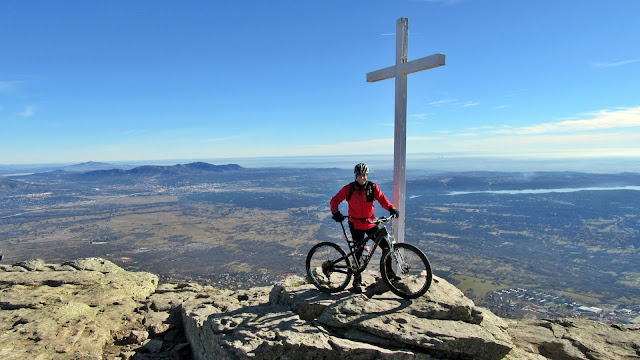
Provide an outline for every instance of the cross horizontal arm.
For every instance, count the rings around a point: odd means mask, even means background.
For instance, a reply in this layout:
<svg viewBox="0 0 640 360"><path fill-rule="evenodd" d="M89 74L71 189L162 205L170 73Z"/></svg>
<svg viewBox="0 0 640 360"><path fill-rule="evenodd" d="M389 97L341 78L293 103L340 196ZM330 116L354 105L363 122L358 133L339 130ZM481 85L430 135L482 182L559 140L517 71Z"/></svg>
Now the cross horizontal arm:
<svg viewBox="0 0 640 360"><path fill-rule="evenodd" d="M394 77L398 74L409 74L415 72L440 66L445 65L445 54L435 54L430 56L418 59L405 63L388 67L383 69L367 73L366 78L366 82L374 82Z"/></svg>

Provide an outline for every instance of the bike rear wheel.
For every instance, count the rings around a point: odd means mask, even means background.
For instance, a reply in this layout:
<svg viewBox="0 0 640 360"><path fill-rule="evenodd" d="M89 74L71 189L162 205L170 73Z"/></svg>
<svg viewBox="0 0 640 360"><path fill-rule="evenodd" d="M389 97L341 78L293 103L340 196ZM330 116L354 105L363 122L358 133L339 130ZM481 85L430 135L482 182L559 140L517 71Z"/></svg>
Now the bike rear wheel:
<svg viewBox="0 0 640 360"><path fill-rule="evenodd" d="M414 299L421 296L426 293L430 286L432 281L432 270L429 262L425 254L419 248L407 243L396 243L394 253L387 249L382 255L380 262L380 269L383 280L393 293L401 297L408 299ZM390 271L386 265L390 260L390 267L394 271Z"/></svg>
<svg viewBox="0 0 640 360"><path fill-rule="evenodd" d="M344 290L350 281L352 276L352 271L350 262L346 255L345 251L337 244L330 242L322 242L314 246L309 252L306 261L306 269L308 277L313 284L321 291L329 293L334 293Z"/></svg>

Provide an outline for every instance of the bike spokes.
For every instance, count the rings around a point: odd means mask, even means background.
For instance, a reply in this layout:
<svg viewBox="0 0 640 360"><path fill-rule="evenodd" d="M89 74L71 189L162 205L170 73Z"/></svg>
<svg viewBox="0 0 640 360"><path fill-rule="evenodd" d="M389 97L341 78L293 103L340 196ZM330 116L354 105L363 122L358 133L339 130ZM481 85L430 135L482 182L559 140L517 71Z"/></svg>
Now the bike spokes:
<svg viewBox="0 0 640 360"><path fill-rule="evenodd" d="M405 243L395 244L395 252L387 251L383 254L381 261L381 269L382 277L393 293L404 298L416 298L424 294L430 286L432 279L432 271L427 258L419 249L410 244Z"/></svg>
<svg viewBox="0 0 640 360"><path fill-rule="evenodd" d="M322 291L331 293L343 290L347 285L351 279L351 275L350 264L343 250L336 244L329 242L325 242L315 245L308 254L306 266L307 270L307 274L312 283Z"/></svg>

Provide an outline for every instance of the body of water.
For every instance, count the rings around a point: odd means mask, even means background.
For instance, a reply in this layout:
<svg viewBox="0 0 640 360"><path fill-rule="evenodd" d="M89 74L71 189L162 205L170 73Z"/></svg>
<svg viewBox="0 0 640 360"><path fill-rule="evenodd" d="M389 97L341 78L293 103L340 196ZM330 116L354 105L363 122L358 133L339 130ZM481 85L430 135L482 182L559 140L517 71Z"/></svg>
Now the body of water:
<svg viewBox="0 0 640 360"><path fill-rule="evenodd" d="M14 173L12 174L1 174L0 177L7 177L24 176L32 175L35 173Z"/></svg>
<svg viewBox="0 0 640 360"><path fill-rule="evenodd" d="M536 189L514 190L498 190L476 191L456 191L450 192L446 195L484 194L508 194L512 195L523 194L532 194L555 193L564 193L582 191L600 191L623 190L631 190L640 191L640 186L624 186L620 187L596 187L574 188L545 189Z"/></svg>

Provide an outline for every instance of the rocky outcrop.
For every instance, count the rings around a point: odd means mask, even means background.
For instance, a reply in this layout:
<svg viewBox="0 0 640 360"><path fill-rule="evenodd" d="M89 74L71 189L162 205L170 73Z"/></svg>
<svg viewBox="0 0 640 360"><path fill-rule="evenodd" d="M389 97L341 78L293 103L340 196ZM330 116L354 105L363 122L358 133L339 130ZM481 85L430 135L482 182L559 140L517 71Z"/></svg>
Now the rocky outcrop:
<svg viewBox="0 0 640 360"><path fill-rule="evenodd" d="M153 354L153 358L170 358L172 353L177 360L183 353L190 357L190 349L183 334L179 316L172 316L177 321L171 322L171 313L161 300L155 300L159 294L157 276L149 273L126 271L107 260L96 258L74 260L63 264L46 264L40 260L31 260L11 265L0 265L0 359L117 359L144 358L145 354Z"/></svg>
<svg viewBox="0 0 640 360"><path fill-rule="evenodd" d="M487 310L477 307L457 289L447 282L436 278L428 294L416 300L405 300L380 289L380 281L368 273L362 280L370 284L365 294L352 294L348 292L332 295L319 292L299 278L251 294L252 303L239 306L240 302L229 296L224 300L218 295L191 300L183 304L183 320L195 359L242 359L246 358L265 359L291 358L336 359L502 359L515 348L506 330L507 324Z"/></svg>
<svg viewBox="0 0 640 360"><path fill-rule="evenodd" d="M486 309L477 306L452 285L437 276L426 296L413 300L401 299L387 291L374 272L365 274L363 281L367 286L364 294L340 293L332 295L319 292L302 278L293 277L273 286L238 291L222 290L195 284L158 284L157 276L147 273L125 271L107 260L91 258L56 265L34 260L11 265L0 265L0 359L341 359L640 359L640 329L638 325L610 325L577 319L534 320L522 321L501 319Z"/></svg>
<svg viewBox="0 0 640 360"><path fill-rule="evenodd" d="M486 309L476 306L456 288L444 280L435 277L432 286L425 296L415 300L400 299L386 290L377 277L369 273L362 280L369 285L365 294L352 294L346 291L335 295L323 294L300 278L290 278L288 282L243 293L221 293L203 294L184 303L182 307L185 330L196 359L477 359L640 359L640 328L629 326L612 326L584 320L567 320L515 321L501 319Z"/></svg>
<svg viewBox="0 0 640 360"><path fill-rule="evenodd" d="M544 320L509 320L507 331L512 338L514 345L526 351L537 353L549 359L597 359L601 360L614 359L640 359L640 325L625 325L619 324L609 325L593 321L578 319L548 319Z"/></svg>

